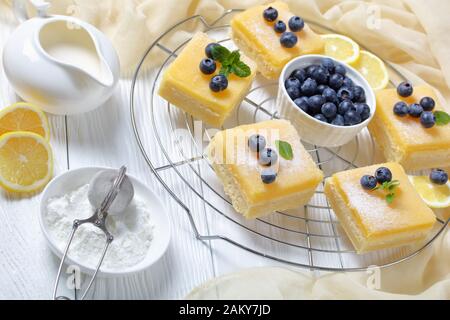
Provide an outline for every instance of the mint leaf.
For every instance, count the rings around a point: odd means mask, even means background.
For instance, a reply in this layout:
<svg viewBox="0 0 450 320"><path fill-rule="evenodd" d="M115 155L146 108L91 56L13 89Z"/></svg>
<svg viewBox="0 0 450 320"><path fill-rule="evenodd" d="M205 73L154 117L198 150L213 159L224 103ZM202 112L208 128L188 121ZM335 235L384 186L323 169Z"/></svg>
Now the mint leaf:
<svg viewBox="0 0 450 320"><path fill-rule="evenodd" d="M450 115L447 113L443 111L435 111L434 113L436 120L436 124L440 126L445 125L447 125L449 122L450 124Z"/></svg>
<svg viewBox="0 0 450 320"><path fill-rule="evenodd" d="M232 66L232 71L236 76L244 78L244 77L248 77L251 73L251 71L250 67L243 62L241 61L239 61Z"/></svg>
<svg viewBox="0 0 450 320"><path fill-rule="evenodd" d="M395 197L395 194L394 193L390 193L388 194L387 194L385 198L387 203L390 204L392 203Z"/></svg>
<svg viewBox="0 0 450 320"><path fill-rule="evenodd" d="M231 52L228 56L222 63L224 65L229 65L231 66L238 62L240 59L240 54L238 50Z"/></svg>
<svg viewBox="0 0 450 320"><path fill-rule="evenodd" d="M214 46L211 51L213 58L213 59L219 61L222 65L227 60L231 53L227 48L220 45L216 46Z"/></svg>
<svg viewBox="0 0 450 320"><path fill-rule="evenodd" d="M293 158L293 153L291 145L287 142L286 141L276 140L275 143L276 146L280 155L285 159L288 160L292 160Z"/></svg>
<svg viewBox="0 0 450 320"><path fill-rule="evenodd" d="M232 71L232 67L228 65L222 65L221 70L220 68L219 74L223 74L224 76L228 78L229 75Z"/></svg>

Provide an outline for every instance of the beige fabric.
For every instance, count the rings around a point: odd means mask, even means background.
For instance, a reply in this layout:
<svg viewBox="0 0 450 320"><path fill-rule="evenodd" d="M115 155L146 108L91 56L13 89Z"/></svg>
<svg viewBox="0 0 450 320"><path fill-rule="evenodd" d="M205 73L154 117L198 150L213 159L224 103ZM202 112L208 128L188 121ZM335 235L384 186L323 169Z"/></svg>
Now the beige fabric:
<svg viewBox="0 0 450 320"><path fill-rule="evenodd" d="M450 11L450 1L440 0L375 0L371 1L335 0L287 0L293 12L306 18L319 22L353 38L383 59L393 62L414 81L424 81L436 87L445 98L450 102L450 23L447 16ZM450 299L450 233L446 232L432 247L409 261L382 271L380 276L381 284L380 290L369 289L366 284L369 275L364 273L356 274L331 273L317 277L310 273L279 268L263 268L246 270L214 280L193 291L189 297L198 299L209 298L279 298L344 299L367 298L382 299L405 298ZM216 19L228 8L241 8L268 1L248 0L158 0L104 0L100 1L84 0L52 0L52 13L75 15L97 26L111 38L119 54L124 73L129 73L151 43L167 28L181 19L194 14L201 14L209 21ZM177 42L188 37L190 32L179 32L173 35L171 42ZM0 5L2 12L12 0L1 0ZM450 217L449 209L439 211L444 219Z"/></svg>

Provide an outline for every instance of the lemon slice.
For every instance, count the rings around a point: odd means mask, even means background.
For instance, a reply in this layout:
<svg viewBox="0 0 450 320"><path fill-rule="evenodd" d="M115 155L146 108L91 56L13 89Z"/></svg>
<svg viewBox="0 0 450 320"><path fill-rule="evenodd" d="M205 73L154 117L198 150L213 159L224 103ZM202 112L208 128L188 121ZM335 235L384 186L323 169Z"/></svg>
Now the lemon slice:
<svg viewBox="0 0 450 320"><path fill-rule="evenodd" d="M384 89L388 85L389 81L389 76L386 68L384 62L380 58L369 52L361 50L360 55L358 60L351 64L357 71L359 71L368 82L374 91Z"/></svg>
<svg viewBox="0 0 450 320"><path fill-rule="evenodd" d="M38 108L28 103L17 103L4 109L0 110L0 136L6 133L11 132L20 131L33 132L43 137L48 140L50 135L48 121L44 113Z"/></svg>
<svg viewBox="0 0 450 320"><path fill-rule="evenodd" d="M409 179L419 194L428 206L432 208L445 208L450 206L450 180L444 185L439 185L435 184L430 181L428 176L409 176Z"/></svg>
<svg viewBox="0 0 450 320"><path fill-rule="evenodd" d="M326 34L321 36L325 42L324 49L324 54L331 57L336 59L344 63L350 64L358 60L360 53L360 47L356 42L349 38L345 36L337 34Z"/></svg>
<svg viewBox="0 0 450 320"><path fill-rule="evenodd" d="M5 134L0 137L0 185L4 187L7 191L22 193L34 192L40 189L48 183L52 176L53 168L53 160L51 147L46 139L36 133L26 132L14 132Z"/></svg>

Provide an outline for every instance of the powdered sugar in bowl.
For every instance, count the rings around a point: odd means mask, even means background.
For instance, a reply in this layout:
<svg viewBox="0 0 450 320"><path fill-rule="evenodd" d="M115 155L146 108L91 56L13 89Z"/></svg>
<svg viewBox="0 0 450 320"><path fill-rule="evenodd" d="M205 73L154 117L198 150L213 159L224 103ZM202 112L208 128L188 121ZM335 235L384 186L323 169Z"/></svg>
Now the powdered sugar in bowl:
<svg viewBox="0 0 450 320"><path fill-rule="evenodd" d="M100 270L99 276L108 277L120 276L141 271L149 267L161 257L169 246L171 234L167 212L154 193L137 179L129 175L128 176L133 185L135 193L132 201L125 211L120 216L112 215L107 218L107 226L114 238ZM90 180L97 173L108 168L90 167L71 170L57 177L47 186L42 195L41 202L40 225L45 237L54 253L61 258L71 230L74 219L82 219L92 215L92 207L89 202L87 194ZM81 226L75 235L65 263L78 265L83 273L93 274L105 242L104 234L92 225Z"/></svg>

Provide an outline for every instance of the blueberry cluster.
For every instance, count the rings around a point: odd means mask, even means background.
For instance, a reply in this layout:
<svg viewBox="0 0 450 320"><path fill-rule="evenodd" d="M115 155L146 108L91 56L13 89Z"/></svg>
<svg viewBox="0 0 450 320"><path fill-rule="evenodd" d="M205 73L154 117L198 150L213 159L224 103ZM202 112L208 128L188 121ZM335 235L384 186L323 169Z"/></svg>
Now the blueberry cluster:
<svg viewBox="0 0 450 320"><path fill-rule="evenodd" d="M432 111L435 106L435 101L430 97L423 97L419 103L413 103L408 106L404 101L400 101L395 104L393 108L394 114L400 117L404 117L408 115L415 118L420 118L420 121L423 127L428 128L433 127L436 123L436 118ZM413 92L413 87L411 83L407 82L401 82L397 88L397 92L399 96L404 97L410 97Z"/></svg>
<svg viewBox="0 0 450 320"><path fill-rule="evenodd" d="M375 171L375 175L374 176L370 175L365 175L361 177L360 182L362 187L367 190L372 190L376 188L378 183L381 184L392 181L392 173L389 168L384 167L380 167Z"/></svg>
<svg viewBox="0 0 450 320"><path fill-rule="evenodd" d="M278 16L278 12L274 7L269 7L263 11L263 15L264 19L269 22L275 22L274 27L275 32L281 33L280 43L283 47L290 48L294 47L298 41L298 36L293 32L298 32L302 30L305 25L304 21L301 17L295 16L291 17L288 22L288 26L291 31L286 31L287 29L286 23L281 20L275 21L277 20Z"/></svg>
<svg viewBox="0 0 450 320"><path fill-rule="evenodd" d="M321 63L308 66L309 67L294 70L284 85L289 96L300 109L318 120L339 126L349 126L358 124L364 121L370 117L371 113L370 107L366 103L366 96L363 88L355 84L350 78L346 76L346 69L343 65L335 63L332 59L324 58Z"/></svg>
<svg viewBox="0 0 450 320"><path fill-rule="evenodd" d="M448 180L448 176L447 172L441 169L432 169L432 170L429 176L430 181L438 185L444 185L446 184Z"/></svg>
<svg viewBox="0 0 450 320"><path fill-rule="evenodd" d="M214 46L220 46L216 43L211 43L206 46L205 51L207 58L201 60L199 67L201 72L207 75L213 74L216 71L217 67L216 61L213 59L212 50ZM217 92L225 90L228 86L228 80L226 76L222 74L218 74L211 78L209 86L212 91Z"/></svg>
<svg viewBox="0 0 450 320"><path fill-rule="evenodd" d="M278 159L278 155L276 151L272 148L266 148L266 140L263 135L255 134L250 136L248 140L248 145L250 150L257 153L258 160L259 164L266 167L261 172L261 178L263 183L269 184L275 181L277 176L277 173L273 166L277 163Z"/></svg>

